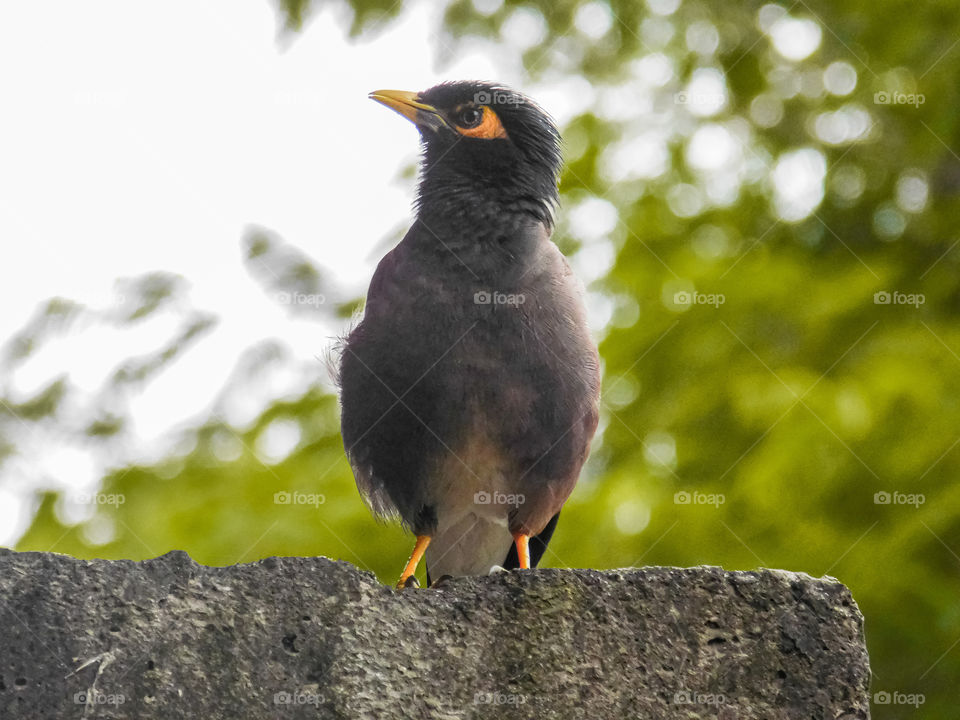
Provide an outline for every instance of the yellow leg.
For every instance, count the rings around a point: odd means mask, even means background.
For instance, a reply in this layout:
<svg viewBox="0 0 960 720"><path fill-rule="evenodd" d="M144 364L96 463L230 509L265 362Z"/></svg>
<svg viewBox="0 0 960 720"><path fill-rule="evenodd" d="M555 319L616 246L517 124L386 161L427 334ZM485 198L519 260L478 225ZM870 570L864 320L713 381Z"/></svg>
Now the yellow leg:
<svg viewBox="0 0 960 720"><path fill-rule="evenodd" d="M403 588L408 578L414 575L421 560L430 542L431 537L426 535L418 536L413 550L410 557L397 585L399 589Z"/></svg>
<svg viewBox="0 0 960 720"><path fill-rule="evenodd" d="M530 565L529 542L530 536L522 533L514 533L513 537L515 542L519 561L519 567L522 569L530 569Z"/></svg>

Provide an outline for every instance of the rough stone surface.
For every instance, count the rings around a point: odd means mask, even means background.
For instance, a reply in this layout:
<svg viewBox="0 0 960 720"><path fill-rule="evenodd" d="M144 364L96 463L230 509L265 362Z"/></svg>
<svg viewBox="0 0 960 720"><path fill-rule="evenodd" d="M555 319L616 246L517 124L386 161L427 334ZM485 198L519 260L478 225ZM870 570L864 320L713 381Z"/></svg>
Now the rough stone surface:
<svg viewBox="0 0 960 720"><path fill-rule="evenodd" d="M869 669L860 614L847 588L832 579L779 571L727 572L715 567L626 569L611 571L535 570L453 580L443 589L395 591L349 564L320 558L269 558L253 564L219 568L200 566L180 551L147 561L83 561L55 554L0 551L0 718L378 718L680 718L846 720L868 718Z"/></svg>

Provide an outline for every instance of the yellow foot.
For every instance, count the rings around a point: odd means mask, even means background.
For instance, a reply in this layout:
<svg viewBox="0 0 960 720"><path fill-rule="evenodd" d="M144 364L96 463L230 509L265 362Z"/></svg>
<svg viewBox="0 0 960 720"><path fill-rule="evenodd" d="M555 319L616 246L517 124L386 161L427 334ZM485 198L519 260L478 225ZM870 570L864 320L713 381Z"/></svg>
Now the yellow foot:
<svg viewBox="0 0 960 720"><path fill-rule="evenodd" d="M519 565L520 569L530 569L530 564L529 543L530 535L518 532L513 534L514 539L519 560Z"/></svg>
<svg viewBox="0 0 960 720"><path fill-rule="evenodd" d="M418 536L413 550L405 568L397 584L397 589L403 589L407 587L409 579L414 576L418 566L430 542L431 537L427 535Z"/></svg>

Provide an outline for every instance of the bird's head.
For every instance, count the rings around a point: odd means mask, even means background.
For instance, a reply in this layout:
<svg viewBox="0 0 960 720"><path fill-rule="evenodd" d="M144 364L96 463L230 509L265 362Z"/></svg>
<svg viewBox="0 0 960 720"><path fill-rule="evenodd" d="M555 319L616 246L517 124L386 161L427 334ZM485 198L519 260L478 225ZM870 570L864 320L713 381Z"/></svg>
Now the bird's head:
<svg viewBox="0 0 960 720"><path fill-rule="evenodd" d="M377 90L370 97L403 115L418 127L424 147L418 201L420 214L437 213L448 217L520 215L532 216L548 226L552 226L552 210L557 201L557 182L561 164L560 135L551 117L524 95L503 86L485 82L447 82L421 92Z"/></svg>

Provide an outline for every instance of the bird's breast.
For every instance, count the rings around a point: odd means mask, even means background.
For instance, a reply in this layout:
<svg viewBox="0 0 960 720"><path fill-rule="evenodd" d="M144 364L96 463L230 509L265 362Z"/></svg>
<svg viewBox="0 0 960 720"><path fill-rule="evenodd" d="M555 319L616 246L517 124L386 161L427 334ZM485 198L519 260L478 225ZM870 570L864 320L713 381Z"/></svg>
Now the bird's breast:
<svg viewBox="0 0 960 720"><path fill-rule="evenodd" d="M436 511L440 532L462 521L463 517L471 514L506 527L509 512L524 500L517 487L515 468L501 445L486 428L488 422L481 412L474 410L467 430L462 437L436 464L433 478L431 499Z"/></svg>

